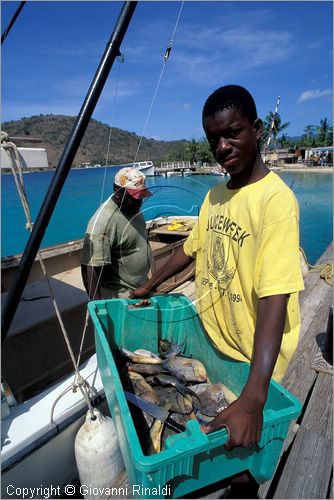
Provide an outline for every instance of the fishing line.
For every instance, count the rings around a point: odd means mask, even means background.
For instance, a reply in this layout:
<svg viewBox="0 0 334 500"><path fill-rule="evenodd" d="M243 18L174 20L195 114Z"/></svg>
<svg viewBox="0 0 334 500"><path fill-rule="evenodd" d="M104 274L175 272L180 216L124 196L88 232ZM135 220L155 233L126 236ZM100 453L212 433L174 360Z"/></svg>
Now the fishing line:
<svg viewBox="0 0 334 500"><path fill-rule="evenodd" d="M101 191L100 204L101 204L103 199L104 193L105 184L107 168L109 161L109 155L110 149L111 139L113 128L114 127L110 127L106 156L105 165L103 178ZM116 84L115 93L113 101L113 108L112 112L113 120L115 123L116 111L116 104L118 92L118 88L120 71L121 65L124 61L124 57L122 55L122 60L121 58L117 58L120 64L119 65L116 78Z"/></svg>
<svg viewBox="0 0 334 500"><path fill-rule="evenodd" d="M153 107L158 91L161 81L165 68L167 62L169 58L173 43L174 43L174 38L177 28L183 7L185 1L182 1L177 19L172 36L171 40L167 47L164 55L162 68L160 74L156 87L152 100L148 113L144 126L142 133L137 149L134 159L134 162L136 162L142 142L148 123Z"/></svg>

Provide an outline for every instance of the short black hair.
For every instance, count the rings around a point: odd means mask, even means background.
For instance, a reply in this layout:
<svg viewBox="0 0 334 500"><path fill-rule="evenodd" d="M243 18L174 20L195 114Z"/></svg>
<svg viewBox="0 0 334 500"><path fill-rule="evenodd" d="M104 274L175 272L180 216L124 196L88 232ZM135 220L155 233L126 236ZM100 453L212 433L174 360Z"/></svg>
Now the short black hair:
<svg viewBox="0 0 334 500"><path fill-rule="evenodd" d="M251 94L244 87L237 85L226 85L215 90L207 99L204 105L202 115L202 123L206 117L212 116L221 111L227 108L237 108L248 120L252 125L258 117L255 102Z"/></svg>

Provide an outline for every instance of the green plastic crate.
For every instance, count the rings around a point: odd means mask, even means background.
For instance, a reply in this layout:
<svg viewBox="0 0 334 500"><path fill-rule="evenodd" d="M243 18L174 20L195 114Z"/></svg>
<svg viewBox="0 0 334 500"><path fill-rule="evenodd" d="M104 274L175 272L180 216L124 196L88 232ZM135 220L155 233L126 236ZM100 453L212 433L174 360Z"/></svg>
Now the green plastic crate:
<svg viewBox="0 0 334 500"><path fill-rule="evenodd" d="M160 453L149 456L144 455L124 393L115 361L119 355L119 346L133 351L141 347L158 353L158 342L162 337L184 345L184 353L202 361L206 368L211 382L222 382L239 396L249 374L249 364L230 360L220 354L210 343L195 308L190 300L179 294L169 294L150 298L150 307L134 308L135 300L118 299L89 302L88 307L95 329L96 350L99 368L111 414L113 418L133 495L137 498L177 498L248 469L259 484L272 477L291 421L300 414L301 408L299 401L277 382L271 380L264 412L264 419L260 442L257 447L247 448L239 447L227 452L223 446L228 437L225 429L206 435L201 432L199 424L195 419L187 423L185 432L170 436L166 441L166 449Z"/></svg>

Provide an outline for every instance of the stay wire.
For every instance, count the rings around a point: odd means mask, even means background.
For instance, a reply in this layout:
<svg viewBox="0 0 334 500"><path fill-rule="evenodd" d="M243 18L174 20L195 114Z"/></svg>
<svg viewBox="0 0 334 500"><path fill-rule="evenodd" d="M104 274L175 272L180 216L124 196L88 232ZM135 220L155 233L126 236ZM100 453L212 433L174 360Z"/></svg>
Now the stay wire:
<svg viewBox="0 0 334 500"><path fill-rule="evenodd" d="M105 164L104 173L101 191L100 203L101 205L104 195L105 184L107 168L109 161L109 157L111 141L113 129L112 125L110 128L107 149ZM118 93L119 78L120 74L121 64L124 60L124 58L120 59L119 60L120 64L119 65L116 78L115 95L114 94L113 105L112 114L113 120L115 123L116 109L116 104Z"/></svg>
<svg viewBox="0 0 334 500"><path fill-rule="evenodd" d="M146 119L142 133L137 149L134 159L136 163L139 152L146 130L157 94L165 68L167 62L169 58L172 47L174 42L174 38L179 22L184 3L184 1L182 1L179 11L176 23L175 22L174 30L172 35L171 40L166 49L164 56L163 63L159 78L156 87Z"/></svg>

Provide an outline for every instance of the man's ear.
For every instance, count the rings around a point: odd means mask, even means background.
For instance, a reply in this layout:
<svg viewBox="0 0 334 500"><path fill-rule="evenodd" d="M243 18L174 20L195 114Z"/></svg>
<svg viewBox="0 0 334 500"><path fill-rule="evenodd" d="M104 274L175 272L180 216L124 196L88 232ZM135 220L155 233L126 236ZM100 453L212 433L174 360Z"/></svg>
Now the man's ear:
<svg viewBox="0 0 334 500"><path fill-rule="evenodd" d="M256 139L259 140L260 140L261 137L263 132L263 123L261 119L259 118L257 118L254 122L253 126L255 130L256 135Z"/></svg>

